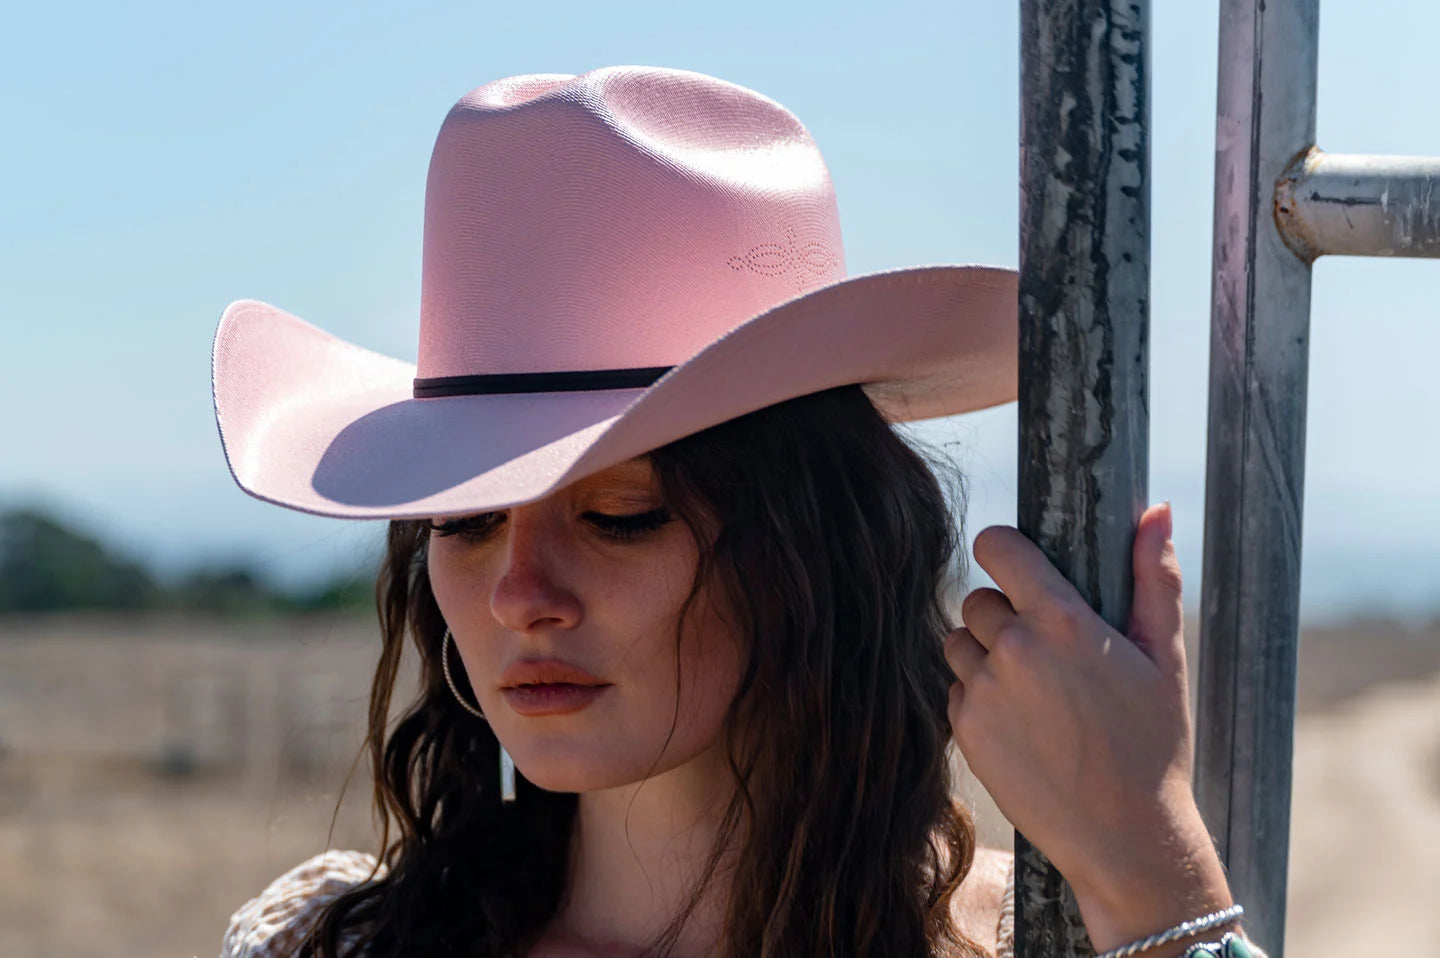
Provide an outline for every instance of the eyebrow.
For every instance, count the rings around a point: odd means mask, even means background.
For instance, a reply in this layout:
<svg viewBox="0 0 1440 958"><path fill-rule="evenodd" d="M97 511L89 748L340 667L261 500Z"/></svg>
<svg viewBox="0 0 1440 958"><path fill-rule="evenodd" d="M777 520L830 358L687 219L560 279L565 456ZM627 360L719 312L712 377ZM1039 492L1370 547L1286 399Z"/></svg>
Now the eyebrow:
<svg viewBox="0 0 1440 958"><path fill-rule="evenodd" d="M638 458L638 460L626 460L589 475L575 485L581 488L591 485L602 488L608 485L635 485L649 491L654 490L658 478L648 458Z"/></svg>
<svg viewBox="0 0 1440 958"><path fill-rule="evenodd" d="M647 454L612 465L591 475L591 478L601 477L607 473L615 472L626 473L642 472L647 475L653 474L654 469Z"/></svg>

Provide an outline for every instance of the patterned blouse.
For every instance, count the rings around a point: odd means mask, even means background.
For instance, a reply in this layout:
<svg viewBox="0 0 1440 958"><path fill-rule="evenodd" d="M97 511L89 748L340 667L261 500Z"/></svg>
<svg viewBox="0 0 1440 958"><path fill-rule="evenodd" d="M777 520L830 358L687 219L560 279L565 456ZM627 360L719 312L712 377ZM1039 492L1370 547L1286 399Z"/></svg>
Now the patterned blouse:
<svg viewBox="0 0 1440 958"><path fill-rule="evenodd" d="M384 867L376 868L376 857L364 852L330 850L305 861L272 882L260 895L244 904L232 917L223 941L220 958L291 958L323 908L349 889L375 876L384 875ZM995 958L1014 958L1013 858L1009 866L997 929ZM1264 954L1252 945L1256 958L1265 958Z"/></svg>

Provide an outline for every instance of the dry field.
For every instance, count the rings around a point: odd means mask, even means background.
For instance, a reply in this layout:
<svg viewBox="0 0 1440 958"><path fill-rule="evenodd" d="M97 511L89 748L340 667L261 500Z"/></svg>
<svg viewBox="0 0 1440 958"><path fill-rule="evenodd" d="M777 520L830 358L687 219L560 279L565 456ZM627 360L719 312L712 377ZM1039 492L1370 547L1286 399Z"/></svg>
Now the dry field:
<svg viewBox="0 0 1440 958"><path fill-rule="evenodd" d="M166 620L0 620L0 958L214 956L230 911L282 870L326 847L371 848L367 776L358 771L337 814L336 801L355 751L376 643L370 623L330 618L248 624ZM1365 941L1367 955L1440 956L1440 707L1440 633L1376 626L1307 631L1301 653L1288 942L1289 954L1341 955L1346 941ZM975 799L986 843L1009 844L1008 827L981 795Z"/></svg>

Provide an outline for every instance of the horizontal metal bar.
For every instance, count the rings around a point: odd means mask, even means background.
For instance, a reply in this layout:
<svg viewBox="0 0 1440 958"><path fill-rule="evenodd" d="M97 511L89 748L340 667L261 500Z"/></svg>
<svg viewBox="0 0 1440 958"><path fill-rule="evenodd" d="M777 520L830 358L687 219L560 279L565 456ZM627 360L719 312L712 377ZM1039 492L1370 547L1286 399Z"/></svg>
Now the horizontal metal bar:
<svg viewBox="0 0 1440 958"><path fill-rule="evenodd" d="M1324 254L1365 256L1440 257L1440 157L1329 154L1314 147L1288 168L1276 184L1275 220L1288 245L1309 262Z"/></svg>

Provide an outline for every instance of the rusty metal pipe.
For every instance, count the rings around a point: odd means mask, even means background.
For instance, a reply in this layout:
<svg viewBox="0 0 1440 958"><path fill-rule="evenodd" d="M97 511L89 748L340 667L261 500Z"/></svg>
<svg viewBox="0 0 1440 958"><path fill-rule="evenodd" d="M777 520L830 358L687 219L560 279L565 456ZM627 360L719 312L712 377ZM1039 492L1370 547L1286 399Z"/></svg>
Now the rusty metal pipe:
<svg viewBox="0 0 1440 958"><path fill-rule="evenodd" d="M1330 154L1314 147L1291 164L1277 182L1275 194L1275 220L1285 242L1301 257L1310 262L1322 255L1440 257L1440 157Z"/></svg>

